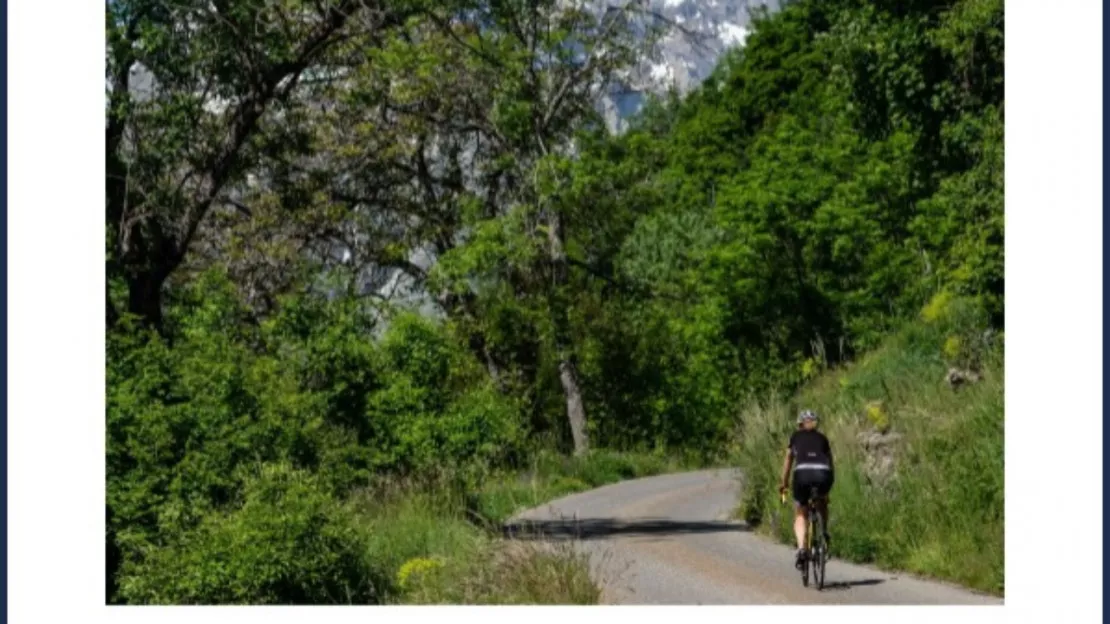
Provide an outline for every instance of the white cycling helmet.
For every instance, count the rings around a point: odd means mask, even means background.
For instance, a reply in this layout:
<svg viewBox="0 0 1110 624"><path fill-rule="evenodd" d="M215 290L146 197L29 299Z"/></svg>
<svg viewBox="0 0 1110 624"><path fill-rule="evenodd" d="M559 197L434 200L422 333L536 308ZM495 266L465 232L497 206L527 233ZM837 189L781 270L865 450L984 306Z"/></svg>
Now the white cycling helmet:
<svg viewBox="0 0 1110 624"><path fill-rule="evenodd" d="M804 410L800 412L797 418L797 424L801 424L807 421L818 421L818 415L814 412L810 410Z"/></svg>

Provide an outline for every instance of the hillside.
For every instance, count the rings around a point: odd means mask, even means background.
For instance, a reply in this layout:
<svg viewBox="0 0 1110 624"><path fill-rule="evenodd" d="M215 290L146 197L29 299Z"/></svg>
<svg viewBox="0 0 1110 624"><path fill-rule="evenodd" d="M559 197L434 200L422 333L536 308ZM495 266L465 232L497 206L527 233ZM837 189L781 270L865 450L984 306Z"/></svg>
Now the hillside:
<svg viewBox="0 0 1110 624"><path fill-rule="evenodd" d="M788 509L779 505L777 490L783 443L792 429L792 419L799 409L818 410L835 455L837 476L832 496L832 532L835 556L944 579L1000 595L1004 588L1004 373L1002 336L984 331L964 303L941 296L925 308L922 318L910 323L856 363L826 371L813 371L814 378L789 400L751 401L741 412L737 458L745 473L746 494L736 513L792 545L794 539Z"/></svg>

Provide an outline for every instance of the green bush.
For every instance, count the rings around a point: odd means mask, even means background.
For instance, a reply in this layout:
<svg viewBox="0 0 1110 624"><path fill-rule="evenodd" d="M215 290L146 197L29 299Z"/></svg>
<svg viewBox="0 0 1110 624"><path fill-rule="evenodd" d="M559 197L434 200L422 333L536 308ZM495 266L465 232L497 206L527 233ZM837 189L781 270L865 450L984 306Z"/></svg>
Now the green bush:
<svg viewBox="0 0 1110 624"><path fill-rule="evenodd" d="M297 297L288 299L274 316L255 326L240 326L228 336L215 331L218 325L245 313L231 294L226 276L211 272L183 291L168 315L168 337L123 324L109 335L107 383L107 501L111 519L109 533L120 565L148 560L146 553L170 547L183 548L180 535L222 535L213 525L196 534L201 524L236 512L245 495L242 467L277 461L315 475L317 487L339 498L386 475L449 473L471 483L492 465L507 461L518 449L523 435L518 405L497 392L471 354L449 339L447 329L431 321L401 316L378 343L370 334L372 311L355 301Z"/></svg>
<svg viewBox="0 0 1110 624"><path fill-rule="evenodd" d="M143 604L368 604L381 602L389 585L389 570L374 565L367 556L366 535L359 531L351 510L338 502L315 476L291 468L288 464L266 465L244 481L242 506L228 513L212 513L204 517L196 528L171 538L165 547L150 548L141 559L126 562L120 574L120 594L127 602Z"/></svg>

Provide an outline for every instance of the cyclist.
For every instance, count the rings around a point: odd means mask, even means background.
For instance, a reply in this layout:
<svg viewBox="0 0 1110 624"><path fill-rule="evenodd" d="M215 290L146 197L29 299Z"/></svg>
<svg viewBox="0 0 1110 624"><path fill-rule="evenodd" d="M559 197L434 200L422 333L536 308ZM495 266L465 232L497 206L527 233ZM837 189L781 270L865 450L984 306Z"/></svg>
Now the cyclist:
<svg viewBox="0 0 1110 624"><path fill-rule="evenodd" d="M806 557L805 542L807 519L806 507L809 501L811 488L817 486L820 497L818 501L818 512L825 528L825 539L828 544L828 496L834 481L833 458L828 438L816 430L819 416L810 410L800 412L797 421L798 428L790 437L783 464L780 494L786 494L793 464L793 498L795 505L794 529L797 542L796 567L804 566Z"/></svg>

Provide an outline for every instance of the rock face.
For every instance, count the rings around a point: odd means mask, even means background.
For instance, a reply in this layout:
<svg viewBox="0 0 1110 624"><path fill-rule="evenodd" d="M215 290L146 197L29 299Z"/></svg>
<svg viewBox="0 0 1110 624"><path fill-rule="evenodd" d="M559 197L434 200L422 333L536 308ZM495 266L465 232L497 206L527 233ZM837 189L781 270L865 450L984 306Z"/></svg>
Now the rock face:
<svg viewBox="0 0 1110 624"><path fill-rule="evenodd" d="M674 86L680 91L685 91L695 86L707 77L715 66L720 55L728 48L743 45L751 29L751 13L760 10L776 11L779 5L779 0L651 0L651 9L677 26L676 30L663 40L659 59L652 64L650 75L667 86Z"/></svg>
<svg viewBox="0 0 1110 624"><path fill-rule="evenodd" d="M981 380L981 376L976 372L967 370L963 370L956 368L950 368L946 376L946 381L951 388L956 389L968 383L976 383Z"/></svg>
<svg viewBox="0 0 1110 624"><path fill-rule="evenodd" d="M897 445L903 437L896 433L881 433L877 431L867 431L859 434L859 440L864 449L865 455L863 470L865 477L873 484L881 487L887 485L895 475Z"/></svg>
<svg viewBox="0 0 1110 624"><path fill-rule="evenodd" d="M646 96L651 93L663 93L672 88L681 93L685 93L697 86L709 76L723 53L730 48L743 45L751 29L751 13L765 9L771 12L778 10L781 0L650 0L646 3L649 10L675 26L660 43L657 53L652 58L644 59L628 78L625 85L611 93L602 104L603 114L610 129L619 132L626 127L628 119L640 109Z"/></svg>

